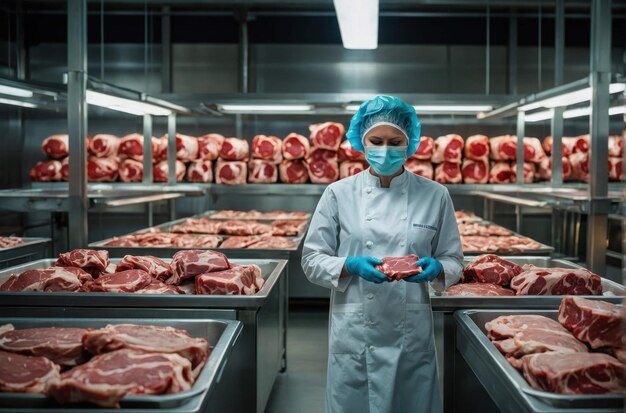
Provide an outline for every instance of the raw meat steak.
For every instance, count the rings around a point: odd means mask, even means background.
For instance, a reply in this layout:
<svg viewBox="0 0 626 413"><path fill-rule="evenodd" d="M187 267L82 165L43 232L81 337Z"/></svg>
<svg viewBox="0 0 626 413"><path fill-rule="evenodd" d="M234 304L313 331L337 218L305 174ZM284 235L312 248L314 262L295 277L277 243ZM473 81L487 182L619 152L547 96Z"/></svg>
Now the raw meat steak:
<svg viewBox="0 0 626 413"><path fill-rule="evenodd" d="M578 152L570 155L569 158L572 170L572 174L571 175L573 180L584 181L589 181L589 153Z"/></svg>
<svg viewBox="0 0 626 413"><path fill-rule="evenodd" d="M461 171L460 164L446 161L437 165L435 169L435 181L442 183L461 183L463 177Z"/></svg>
<svg viewBox="0 0 626 413"><path fill-rule="evenodd" d="M225 138L220 151L220 158L227 161L241 161L248 160L249 154L249 144L245 139L241 139L232 137L230 138Z"/></svg>
<svg viewBox="0 0 626 413"><path fill-rule="evenodd" d="M464 268L461 280L464 283L489 283L496 284L507 287L513 278L522 272L522 267L512 262L508 261L493 254L486 254L478 257L473 260Z"/></svg>
<svg viewBox="0 0 626 413"><path fill-rule="evenodd" d="M198 137L198 159L208 160L212 161L217 159L221 150L225 138L223 135L219 134L212 133Z"/></svg>
<svg viewBox="0 0 626 413"><path fill-rule="evenodd" d="M143 145L144 137L142 134L132 133L121 138L119 144L118 155L133 159L142 162L143 160ZM156 137L152 137L152 147L153 159L157 158L154 155L159 153L160 149L160 142Z"/></svg>
<svg viewBox="0 0 626 413"><path fill-rule="evenodd" d="M187 248L216 248L222 240L222 237L215 235L197 235L195 236L191 235L175 234L171 234L175 235L172 240L172 244L174 247Z"/></svg>
<svg viewBox="0 0 626 413"><path fill-rule="evenodd" d="M296 133L291 132L287 137L285 137L282 143L282 155L285 160L290 160L303 159L307 157L309 153L310 149L310 144L308 139L301 135Z"/></svg>
<svg viewBox="0 0 626 413"><path fill-rule="evenodd" d="M196 277L195 282L195 290L196 294L205 295L253 295L258 291L255 270L252 266L235 266L228 270L202 274Z"/></svg>
<svg viewBox="0 0 626 413"><path fill-rule="evenodd" d="M171 227L170 232L177 233L184 233L207 234L219 234L221 231L222 222L220 221L203 218L188 218L180 224Z"/></svg>
<svg viewBox="0 0 626 413"><path fill-rule="evenodd" d="M516 294L511 290L496 284L476 283L469 283L467 284L457 284L450 287L444 291L443 296L461 296L470 297L493 296L513 296Z"/></svg>
<svg viewBox="0 0 626 413"><path fill-rule="evenodd" d="M516 291L516 295L602 295L601 277L588 270L583 268L574 269L557 268L532 268L522 272L511 280L511 288Z"/></svg>
<svg viewBox="0 0 626 413"><path fill-rule="evenodd" d="M282 142L278 137L274 136L256 135L252 141L252 158L264 160L274 164L279 164L282 160Z"/></svg>
<svg viewBox="0 0 626 413"><path fill-rule="evenodd" d="M59 134L50 136L43 141L41 146L43 153L50 157L54 159L60 159L69 156L69 136L66 134Z"/></svg>
<svg viewBox="0 0 626 413"><path fill-rule="evenodd" d="M572 137L564 138L564 140L568 141L567 144L568 146L572 147L572 153L585 153L589 152L590 146L590 135L586 134L571 138Z"/></svg>
<svg viewBox="0 0 626 413"><path fill-rule="evenodd" d="M623 162L622 158L609 157L608 160L609 163L608 168L608 172L609 180L618 181L624 180L623 166Z"/></svg>
<svg viewBox="0 0 626 413"><path fill-rule="evenodd" d="M428 136L422 136L420 139L420 143L418 147L416 152L409 157L409 159L411 158L419 160L425 160L430 161L432 157L434 150L434 141L432 137Z"/></svg>
<svg viewBox="0 0 626 413"><path fill-rule="evenodd" d="M529 238L511 235L509 236L483 236L479 235L475 236L463 236L462 234L461 239L463 252L475 251L484 252L514 252L532 249L539 249L542 245Z"/></svg>
<svg viewBox="0 0 626 413"><path fill-rule="evenodd" d="M177 354L149 353L128 349L123 349L94 357L88 362L62 374L59 380L52 383L47 394L53 396L59 404L87 401L103 407L120 408L119 401L128 394L169 394L189 390L193 383L193 377L191 373L191 362Z"/></svg>
<svg viewBox="0 0 626 413"><path fill-rule="evenodd" d="M267 224L259 223L255 221L247 220L230 220L221 223L220 228L221 232L228 235L254 235L271 234L273 229L271 225Z"/></svg>
<svg viewBox="0 0 626 413"><path fill-rule="evenodd" d="M319 124L313 124L309 126L311 143L313 147L327 149L333 151L338 151L342 139L345 133L345 129L342 124L333 122L326 122Z"/></svg>
<svg viewBox="0 0 626 413"><path fill-rule="evenodd" d="M0 351L0 392L25 393L46 393L50 384L56 382L60 376L60 367L44 357L26 356L4 351Z"/></svg>
<svg viewBox="0 0 626 413"><path fill-rule="evenodd" d="M615 136L609 136L608 147L608 157L622 157L623 152L624 148L624 137L617 135Z"/></svg>
<svg viewBox="0 0 626 413"><path fill-rule="evenodd" d="M278 169L276 165L271 161L258 159L251 159L248 164L248 182L251 183L264 183L264 184L277 182L278 178Z"/></svg>
<svg viewBox="0 0 626 413"><path fill-rule="evenodd" d="M315 148L315 147L311 149L307 158L307 161L315 160L316 161L320 161L318 160L337 162L339 161L339 157L338 152L326 149L320 148Z"/></svg>
<svg viewBox="0 0 626 413"><path fill-rule="evenodd" d="M507 237L513 234L509 230L505 228L495 224L479 222L462 222L458 224L459 235L468 236L477 235L486 236Z"/></svg>
<svg viewBox="0 0 626 413"><path fill-rule="evenodd" d="M61 162L61 180L66 181L70 180L69 179L69 156L64 158L63 158Z"/></svg>
<svg viewBox="0 0 626 413"><path fill-rule="evenodd" d="M514 183L516 180L516 172L513 166L508 162L493 162L489 174L489 183L493 183L497 184L504 183Z"/></svg>
<svg viewBox="0 0 626 413"><path fill-rule="evenodd" d="M470 184L486 184L489 179L489 167L488 160L484 159L479 160L465 159L463 163L461 172L463 177L464 182Z"/></svg>
<svg viewBox="0 0 626 413"><path fill-rule="evenodd" d="M407 170L412 173L423 177L432 180L434 176L433 164L429 161L416 159L412 157L408 158L404 165Z"/></svg>
<svg viewBox="0 0 626 413"><path fill-rule="evenodd" d="M116 270L118 272L128 270L137 269L145 271L152 277L160 281L163 281L171 276L171 270L169 264L158 258L150 255L142 256L125 255L117 265Z"/></svg>
<svg viewBox="0 0 626 413"><path fill-rule="evenodd" d="M471 212L460 210L459 211L455 211L455 218L457 222L457 224L464 223L477 222L482 221L482 218Z"/></svg>
<svg viewBox="0 0 626 413"><path fill-rule="evenodd" d="M603 347L622 348L626 347L626 332L623 327L626 320L626 310L622 307L603 301L586 299L581 297L565 297L560 303L558 321L573 334L577 339L590 345L591 349L597 349Z"/></svg>
<svg viewBox="0 0 626 413"><path fill-rule="evenodd" d="M302 232L306 226L307 221L303 220L287 219L289 220L276 220L272 222L272 235L277 236L298 236Z"/></svg>
<svg viewBox="0 0 626 413"><path fill-rule="evenodd" d="M97 278L93 283L89 283L86 287L92 292L130 293L144 288L151 284L153 278L145 271L136 269L117 272L112 274L104 274Z"/></svg>
<svg viewBox="0 0 626 413"><path fill-rule="evenodd" d="M59 254L58 258L54 265L60 267L78 267L93 275L103 271L108 267L110 263L108 251L104 250L76 249L69 252Z"/></svg>
<svg viewBox="0 0 626 413"><path fill-rule="evenodd" d="M141 182L143 179L143 163L139 161L132 159L126 159L120 164L119 175L121 182Z"/></svg>
<svg viewBox="0 0 626 413"><path fill-rule="evenodd" d="M552 168L552 161L551 157L546 157L540 162L538 170L539 176L544 180L551 180ZM564 181L568 180L571 176L572 169L568 158L564 156L562 158L562 176Z"/></svg>
<svg viewBox="0 0 626 413"><path fill-rule="evenodd" d="M64 268L58 267L52 267L48 269L42 269L28 270L23 272L18 275L11 275L9 279L0 286L0 291L10 291L17 292L22 291L45 292L74 292L83 291L83 285L92 280L91 276L79 268L73 267L68 267Z"/></svg>
<svg viewBox="0 0 626 413"><path fill-rule="evenodd" d="M247 163L242 161L228 162L222 161L221 159L217 161L215 173L215 179L217 184L234 185L246 184L247 170Z"/></svg>
<svg viewBox="0 0 626 413"><path fill-rule="evenodd" d="M577 138L573 137L562 137L562 156L567 157L573 153L577 142ZM542 145L546 153L546 154L550 155L552 153L553 141L553 136L547 136L544 140Z"/></svg>
<svg viewBox="0 0 626 413"><path fill-rule="evenodd" d="M438 164L444 162L455 163L460 164L462 160L462 154L464 145L464 141L461 136L454 134L448 134L450 135L441 136L436 139L434 143L434 149L432 157L432 162ZM434 176L438 176L436 172Z"/></svg>
<svg viewBox="0 0 626 413"><path fill-rule="evenodd" d="M11 324L0 326L0 350L32 356L40 356L45 357L57 364L64 366L73 366L79 364L83 361L85 355L83 351L82 337L88 330L80 328L34 328L15 330Z"/></svg>
<svg viewBox="0 0 626 413"><path fill-rule="evenodd" d="M282 162L279 166L279 173L281 182L286 183L292 184L296 184L307 183L309 180L308 170L306 164L304 160L299 159L297 160L286 160Z"/></svg>
<svg viewBox="0 0 626 413"><path fill-rule="evenodd" d="M117 180L119 171L119 161L117 157L101 158L93 156L89 156L87 159L87 177L89 181L98 182L113 182Z"/></svg>
<svg viewBox="0 0 626 413"><path fill-rule="evenodd" d="M539 139L535 137L524 137L524 162L540 163L545 157L545 153L542 147L541 143Z"/></svg>
<svg viewBox="0 0 626 413"><path fill-rule="evenodd" d="M247 265L233 264L232 268L241 270L250 271L252 276L258 293L265 284L265 280L263 277L261 268L258 265L254 264Z"/></svg>
<svg viewBox="0 0 626 413"><path fill-rule="evenodd" d="M387 276L391 280L399 280L422 272L422 268L416 265L416 263L419 259L419 257L415 255L410 255L402 257L382 257L382 264L376 265L376 269Z"/></svg>
<svg viewBox="0 0 626 413"><path fill-rule="evenodd" d="M153 166L153 178L154 182L168 182L169 165L167 159L159 162ZM176 160L176 181L180 182L183 180L186 170L184 163L179 160Z"/></svg>
<svg viewBox="0 0 626 413"><path fill-rule="evenodd" d="M196 137L189 136L177 133L176 136L176 158L181 161L185 162L188 161L192 161L198 158L199 146L198 141ZM167 134L162 137L167 141Z"/></svg>
<svg viewBox="0 0 626 413"><path fill-rule="evenodd" d="M88 149L90 154L97 157L106 158L114 157L118 155L118 150L120 142L120 138L114 135L106 134L97 134L89 141L89 145Z"/></svg>
<svg viewBox="0 0 626 413"><path fill-rule="evenodd" d="M45 161L40 161L30 170L29 175L32 180L45 182L52 181L58 181L62 179L62 162L55 160L47 160Z"/></svg>
<svg viewBox="0 0 626 413"><path fill-rule="evenodd" d="M490 150L489 138L484 135L474 135L467 138L465 142L464 153L465 158L471 160L475 160L487 162L489 158Z"/></svg>
<svg viewBox="0 0 626 413"><path fill-rule="evenodd" d="M247 247L249 249L272 249L283 250L294 249L296 245L294 241L288 238L281 237L275 236L266 236L261 238L258 242L254 243Z"/></svg>
<svg viewBox="0 0 626 413"><path fill-rule="evenodd" d="M337 161L329 161L309 159L306 163L307 168L309 175L310 181L313 183L322 183L322 184L335 182L339 176L339 167Z"/></svg>
<svg viewBox="0 0 626 413"><path fill-rule="evenodd" d="M490 139L491 156L493 160L500 161L517 160L517 137L512 135L504 135L502 136L494 137Z"/></svg>
<svg viewBox="0 0 626 413"><path fill-rule="evenodd" d="M170 264L173 275L165 281L168 284L178 285L184 280L195 276L199 274L216 271L228 270L231 266L227 258L224 254L215 251L207 250L186 250L175 253Z"/></svg>
<svg viewBox="0 0 626 413"><path fill-rule="evenodd" d="M135 294L176 294L174 295L186 294L181 289L173 285L169 285L159 281L153 278L152 283L142 289L135 291Z"/></svg>
<svg viewBox="0 0 626 413"><path fill-rule="evenodd" d="M0 236L0 248L7 248L12 247L23 244L24 241L21 238L12 236L6 237Z"/></svg>
<svg viewBox="0 0 626 413"><path fill-rule="evenodd" d="M212 161L208 160L197 160L190 163L187 170L187 181L191 182L195 182L208 183L213 181Z"/></svg>
<svg viewBox="0 0 626 413"><path fill-rule="evenodd" d="M123 349L129 349L151 353L174 353L188 360L191 364L193 378L197 377L209 356L210 350L209 344L204 338L192 338L187 331L166 326L123 324L109 325L103 328L87 332L83 337L83 346L90 352L94 354L100 354Z"/></svg>
<svg viewBox="0 0 626 413"><path fill-rule="evenodd" d="M220 245L220 249L240 249L245 248L259 241L262 238L259 236L230 236Z"/></svg>
<svg viewBox="0 0 626 413"><path fill-rule="evenodd" d="M562 394L600 394L612 392L623 392L626 388L626 366L611 356L599 353L575 354L546 353L530 355L523 358L523 374L530 385L535 389Z"/></svg>
<svg viewBox="0 0 626 413"><path fill-rule="evenodd" d="M339 152L339 162L348 161L365 161L365 155L361 152L354 149L348 140L344 140L340 145Z"/></svg>
<svg viewBox="0 0 626 413"><path fill-rule="evenodd" d="M339 170L339 179L343 179L353 175L355 175L363 171L367 168L366 164L362 161L345 161L341 162Z"/></svg>

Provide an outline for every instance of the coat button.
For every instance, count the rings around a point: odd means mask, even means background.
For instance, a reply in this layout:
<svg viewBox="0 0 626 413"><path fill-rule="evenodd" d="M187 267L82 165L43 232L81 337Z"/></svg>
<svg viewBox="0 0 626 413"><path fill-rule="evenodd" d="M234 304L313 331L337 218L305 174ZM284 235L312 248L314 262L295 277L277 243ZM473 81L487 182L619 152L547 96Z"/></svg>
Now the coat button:
<svg viewBox="0 0 626 413"><path fill-rule="evenodd" d="M367 187L369 188L366 188L366 191L369 195L372 191L372 188L371 187Z"/></svg>
<svg viewBox="0 0 626 413"><path fill-rule="evenodd" d="M372 300L374 297L375 296L371 293L368 293L366 297L370 300Z"/></svg>
<svg viewBox="0 0 626 413"><path fill-rule="evenodd" d="M406 189L403 189L401 192L403 195L407 193Z"/></svg>
<svg viewBox="0 0 626 413"><path fill-rule="evenodd" d="M401 243L400 246L400 247L404 248L405 247L405 243Z"/></svg>
<svg viewBox="0 0 626 413"><path fill-rule="evenodd" d="M370 346L369 348L370 352L372 352L376 349L375 348L374 346Z"/></svg>
<svg viewBox="0 0 626 413"><path fill-rule="evenodd" d="M366 219L368 221L370 221L374 218L371 216L367 216Z"/></svg>
<svg viewBox="0 0 626 413"><path fill-rule="evenodd" d="M407 216L403 216L402 219L403 220L407 220Z"/></svg>
<svg viewBox="0 0 626 413"><path fill-rule="evenodd" d="M369 249L371 249L373 246L373 242L371 241L367 241L366 243L366 247Z"/></svg>

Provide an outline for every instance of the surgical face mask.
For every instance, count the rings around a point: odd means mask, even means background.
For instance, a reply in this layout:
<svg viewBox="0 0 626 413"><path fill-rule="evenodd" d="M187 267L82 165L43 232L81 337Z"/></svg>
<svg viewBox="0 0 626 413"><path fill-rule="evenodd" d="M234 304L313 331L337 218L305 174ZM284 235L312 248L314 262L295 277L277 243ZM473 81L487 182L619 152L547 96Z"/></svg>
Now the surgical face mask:
<svg viewBox="0 0 626 413"><path fill-rule="evenodd" d="M365 151L366 159L375 172L382 176L388 176L392 175L399 170L406 160L407 146L400 146L396 147L386 146L366 146Z"/></svg>

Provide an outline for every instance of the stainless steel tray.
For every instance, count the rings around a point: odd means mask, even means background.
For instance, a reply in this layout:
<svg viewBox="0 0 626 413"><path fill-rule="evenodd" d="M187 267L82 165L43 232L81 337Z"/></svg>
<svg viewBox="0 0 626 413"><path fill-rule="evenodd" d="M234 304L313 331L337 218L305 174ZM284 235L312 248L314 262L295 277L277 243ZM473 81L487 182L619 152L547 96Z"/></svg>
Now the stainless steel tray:
<svg viewBox="0 0 626 413"><path fill-rule="evenodd" d="M39 319L19 318L0 318L0 325L10 323L17 329L40 327L61 327L100 328L112 323L119 324L127 323L147 325L155 325L170 326L187 330L192 337L205 338L213 347L206 363L192 388L187 391L173 394L161 395L134 395L123 398L120 402L122 410L127 409L145 408L170 410L179 407L194 398L200 397L205 398L219 381L223 370L242 328L241 322L233 320L196 320L174 319L170 320L152 319L120 319L82 318L78 319L66 318L49 318ZM44 395L38 394L0 393L0 407L24 408L43 408L47 411L61 411L78 405L76 404L60 405Z"/></svg>
<svg viewBox="0 0 626 413"><path fill-rule="evenodd" d="M529 310L465 310L454 313L457 327L457 348L495 402L501 409L505 407L511 411L527 411L544 412L565 409L586 409L585 412L593 411L612 412L622 411L624 404L624 396L620 394L592 395L564 395L535 390L526 381L521 374L512 367L486 336L485 323L503 315L527 314L542 315L553 319L557 319L558 311L554 310L533 311ZM513 408L512 402L518 403L518 409Z"/></svg>
<svg viewBox="0 0 626 413"><path fill-rule="evenodd" d="M23 243L12 247L4 248L0 248L0 264L7 261L17 259L28 257L42 252L49 247L51 240L48 238L20 237L24 241Z"/></svg>
<svg viewBox="0 0 626 413"><path fill-rule="evenodd" d="M438 295L431 291L431 303L433 311L454 311L462 309L502 309L519 308L534 309L557 308L563 296L511 296L467 297ZM547 257L515 256L502 256L502 258L521 265L530 264L540 267L582 268L577 264L570 261ZM617 304L622 303L622 297L626 297L626 287L609 279L601 278L604 296L584 296L590 299L600 299ZM474 259L476 257L464 257L464 266Z"/></svg>
<svg viewBox="0 0 626 413"><path fill-rule="evenodd" d="M203 213L196 216L196 217L200 217L209 218L215 220L223 221L230 220L255 220L261 222L269 222L274 221L277 219L257 218L253 217L235 218L213 218L212 216L222 211L218 210L210 210ZM311 213L307 213L308 215L304 217L300 218L279 218L286 220L309 220L311 217Z"/></svg>
<svg viewBox="0 0 626 413"><path fill-rule="evenodd" d="M519 234L507 228L504 229L508 230L511 234L509 235L530 239L540 244L540 247L536 249L524 249L516 251L496 252L492 252L495 254L500 255L504 254L509 255L531 255L548 256L554 251L554 247L549 246L532 239L532 238ZM463 250L464 255L480 255L486 253L485 251L473 250ZM483 221L482 223L497 225L489 221Z"/></svg>
<svg viewBox="0 0 626 413"><path fill-rule="evenodd" d="M0 292L0 307L39 307L43 306L62 307L140 307L163 308L258 308L264 304L281 275L285 274L286 260L230 259L230 262L240 264L255 264L261 267L263 276L266 281L261 290L254 295L190 295L111 293L49 292ZM31 269L41 269L50 267L56 260L52 259L42 259L25 264L0 270L0 284L6 281L10 276ZM118 263L120 259L111 259L112 263ZM169 258L163 260L169 262Z"/></svg>

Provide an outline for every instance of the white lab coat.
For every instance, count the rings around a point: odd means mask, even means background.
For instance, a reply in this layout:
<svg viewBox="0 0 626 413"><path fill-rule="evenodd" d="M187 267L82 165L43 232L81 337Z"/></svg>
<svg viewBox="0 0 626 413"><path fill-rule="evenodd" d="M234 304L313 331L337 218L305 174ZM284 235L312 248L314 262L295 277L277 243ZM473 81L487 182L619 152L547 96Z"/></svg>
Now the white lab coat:
<svg viewBox="0 0 626 413"><path fill-rule="evenodd" d="M309 281L332 290L329 329L329 356L326 395L326 411L330 413L345 412L349 413L410 412L438 413L442 410L438 381L432 318L427 284L402 281L374 284L355 276L339 278L347 256L403 256L413 253L421 257L432 256L443 264L445 275L445 285L438 280L432 281L433 288L440 291L458 281L462 267L462 250L451 198L444 186L406 171L391 181L390 188L381 188L379 179L367 170L328 186L317 205L303 248L302 267Z"/></svg>

